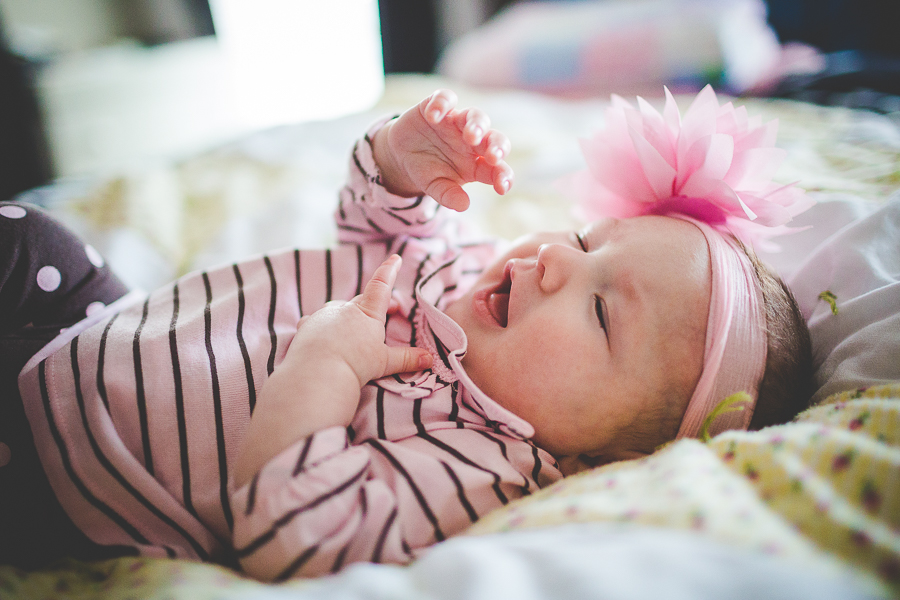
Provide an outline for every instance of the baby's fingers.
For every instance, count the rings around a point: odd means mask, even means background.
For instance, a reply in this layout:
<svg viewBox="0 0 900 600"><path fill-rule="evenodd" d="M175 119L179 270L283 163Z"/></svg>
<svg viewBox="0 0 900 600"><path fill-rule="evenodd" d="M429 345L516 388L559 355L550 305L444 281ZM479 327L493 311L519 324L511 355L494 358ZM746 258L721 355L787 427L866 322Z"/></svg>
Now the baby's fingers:
<svg viewBox="0 0 900 600"><path fill-rule="evenodd" d="M448 178L437 178L426 187L425 192L443 206L461 212L467 210L470 204L470 199L468 195L459 184Z"/></svg>
<svg viewBox="0 0 900 600"><path fill-rule="evenodd" d="M458 99L457 95L451 90L441 89L436 91L430 96L420 103L419 108L427 122L434 124L438 123L456 106Z"/></svg>
<svg viewBox="0 0 900 600"><path fill-rule="evenodd" d="M491 121L485 112L479 109L473 108L461 112L457 117L457 125L463 133L465 141L473 147L477 146L482 143L490 129Z"/></svg>
<svg viewBox="0 0 900 600"><path fill-rule="evenodd" d="M475 150L479 155L483 156L488 163L492 165L500 165L504 158L509 155L511 149L511 145L510 141L506 135L496 130L490 130Z"/></svg>
<svg viewBox="0 0 900 600"><path fill-rule="evenodd" d="M376 270L364 289L362 294L351 300L368 316L384 323L390 306L392 291L401 262L401 257L395 254L386 259Z"/></svg>
<svg viewBox="0 0 900 600"><path fill-rule="evenodd" d="M513 181L513 171L506 162L501 161L496 165L491 165L484 159L479 159L476 163L475 177L476 181L493 186L494 190L500 195L504 195L511 188Z"/></svg>
<svg viewBox="0 0 900 600"><path fill-rule="evenodd" d="M408 347L386 347L386 360L385 371L381 377L397 374L424 370L432 367L433 359L430 353L424 348Z"/></svg>

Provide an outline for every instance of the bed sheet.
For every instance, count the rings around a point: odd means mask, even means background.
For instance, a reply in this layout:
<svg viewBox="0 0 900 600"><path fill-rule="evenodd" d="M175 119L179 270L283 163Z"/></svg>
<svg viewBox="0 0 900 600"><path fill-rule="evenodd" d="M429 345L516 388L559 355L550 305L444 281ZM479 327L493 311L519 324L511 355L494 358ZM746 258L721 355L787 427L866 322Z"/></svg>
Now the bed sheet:
<svg viewBox="0 0 900 600"><path fill-rule="evenodd" d="M804 414L794 423L757 432L724 433L707 444L684 439L645 459L614 464L578 474L484 517L465 534L438 545L408 567L358 564L330 577L272 585L255 582L219 566L184 561L126 558L90 564L72 562L32 574L0 566L0 598L88 599L156 598L193 600L255 598L261 600L328 598L492 599L508 597L539 600L586 598L748 598L823 599L890 598L900 593L900 384L842 393Z"/></svg>
<svg viewBox="0 0 900 600"><path fill-rule="evenodd" d="M523 598L615 597L652 597L654 590L645 580L662 582L690 597L736 597L749 580L774 582L768 589L745 587L759 598L789 590L797 598L900 596L900 385L871 385L895 380L896 355L883 351L899 341L895 318L900 311L900 234L900 196L891 197L900 185L900 123L894 117L787 101L741 99L752 113L780 120L779 144L790 151L778 179L801 182L821 203L797 222L816 226L783 240L782 252L764 257L802 290L805 313L834 338L817 350L823 404L789 425L750 434L726 433L707 443L680 441L644 460L607 466L566 480L483 519L469 533L439 546L408 568L358 565L333 578L275 586L256 583L219 567L179 561L124 559L93 564L73 562L31 574L0 566L0 598L126 598L480 597L506 584ZM474 203L466 218L475 229L510 238L534 229L575 227L568 200L555 186L559 177L583 166L577 140L602 125L606 100L563 100L515 91L479 91L430 76L390 76L385 95L373 110L339 120L272 129L185 159L101 178L64 181L25 194L21 199L41 204L85 236L133 286L150 290L184 272L283 246L321 247L334 241L330 217L352 142L377 116L404 110L438 87L453 87L464 105L482 106L514 142L509 161L517 175L512 193L499 199L482 186L467 186ZM863 356L854 338L884 363L846 373L848 358ZM849 263L865 274L865 283L821 275ZM884 319L873 319L865 301L880 293ZM713 570L698 570L709 555L722 557ZM653 547L670 548L668 555L648 554ZM871 250L860 263L858 248ZM616 594L616 584L634 591Z"/></svg>

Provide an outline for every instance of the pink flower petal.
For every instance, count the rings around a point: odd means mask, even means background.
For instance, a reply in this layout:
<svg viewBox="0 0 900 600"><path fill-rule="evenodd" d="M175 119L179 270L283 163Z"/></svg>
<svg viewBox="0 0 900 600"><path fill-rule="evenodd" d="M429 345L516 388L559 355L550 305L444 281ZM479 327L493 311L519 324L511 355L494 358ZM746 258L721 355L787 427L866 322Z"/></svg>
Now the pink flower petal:
<svg viewBox="0 0 900 600"><path fill-rule="evenodd" d="M644 177L653 191L656 199L664 199L672 196L675 179L676 171L654 147L649 141L632 128L631 135L634 147L641 164Z"/></svg>
<svg viewBox="0 0 900 600"><path fill-rule="evenodd" d="M730 169L723 179L736 189L761 190L769 183L786 155L786 151L779 148L753 148L740 153L735 156Z"/></svg>
<svg viewBox="0 0 900 600"><path fill-rule="evenodd" d="M720 106L713 88L707 85L694 99L683 116L679 113L676 101L668 89L664 89L666 99L662 114L639 96L636 108L619 96L613 96L611 105L606 112L606 129L580 144L589 168L572 178L571 190L580 200L582 214L591 218L602 216L626 217L644 214L685 214L732 232L746 241L771 247L766 238L795 230L784 225L796 215L810 207L815 202L798 187L773 183L772 178L785 156L785 150L775 147L778 125L777 120L764 123L759 116L749 116L744 106L735 107L730 101Z"/></svg>
<svg viewBox="0 0 900 600"><path fill-rule="evenodd" d="M724 179L731 166L734 150L734 141L732 137L724 134L717 134L710 136L710 142L702 168L708 176L718 179Z"/></svg>

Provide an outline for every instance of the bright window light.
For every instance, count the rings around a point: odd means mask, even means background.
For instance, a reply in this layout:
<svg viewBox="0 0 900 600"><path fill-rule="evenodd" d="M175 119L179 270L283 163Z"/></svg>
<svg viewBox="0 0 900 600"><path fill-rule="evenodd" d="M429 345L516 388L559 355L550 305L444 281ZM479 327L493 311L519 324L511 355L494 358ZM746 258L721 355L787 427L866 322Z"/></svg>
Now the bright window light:
<svg viewBox="0 0 900 600"><path fill-rule="evenodd" d="M234 109L245 126L261 127L310 120L331 118L370 108L383 94L384 78L377 0L210 0L218 40L231 68Z"/></svg>

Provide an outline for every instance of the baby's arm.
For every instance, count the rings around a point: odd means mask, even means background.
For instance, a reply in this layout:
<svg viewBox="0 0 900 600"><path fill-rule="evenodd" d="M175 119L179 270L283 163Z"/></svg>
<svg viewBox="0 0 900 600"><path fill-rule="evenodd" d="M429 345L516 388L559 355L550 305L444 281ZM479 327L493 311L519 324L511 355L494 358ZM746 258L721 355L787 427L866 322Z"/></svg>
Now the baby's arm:
<svg viewBox="0 0 900 600"><path fill-rule="evenodd" d="M373 143L373 154L382 176L381 183L389 192L406 197L428 194L444 206L459 211L467 210L470 199L461 186L474 181L492 185L498 194L505 194L512 184L513 171L504 160L510 150L509 139L499 131L490 129L490 120L484 112L475 108L456 110L457 97L451 90L439 90L377 131Z"/></svg>
<svg viewBox="0 0 900 600"><path fill-rule="evenodd" d="M376 123L354 146L350 156L347 184L340 191L338 205L334 213L339 242L357 244L376 242L384 243L403 235L424 239L441 235L444 216L441 204L456 210L466 210L470 199L460 186L475 180L489 184L502 195L512 184L512 170L504 159L509 154L510 144L506 136L490 128L490 121L483 111L476 109L457 110L454 92L439 90L397 118Z"/></svg>
<svg viewBox="0 0 900 600"><path fill-rule="evenodd" d="M386 260L376 271L361 295L346 303L331 303L302 320L283 361L264 384L234 471L234 480L237 488L247 483L264 464L294 443L328 427L349 425L357 409L361 389L368 381L390 375L430 368L432 359L427 350L413 347L389 347L384 344L386 315L392 310L391 293L400 264L400 257L395 255Z"/></svg>

